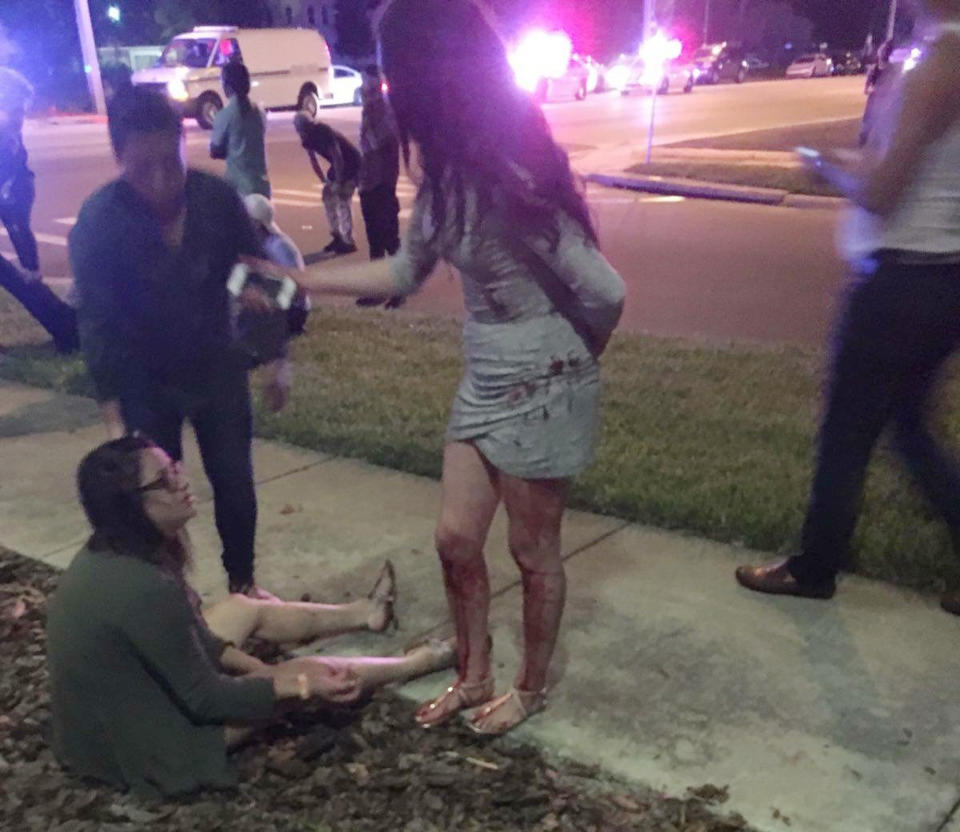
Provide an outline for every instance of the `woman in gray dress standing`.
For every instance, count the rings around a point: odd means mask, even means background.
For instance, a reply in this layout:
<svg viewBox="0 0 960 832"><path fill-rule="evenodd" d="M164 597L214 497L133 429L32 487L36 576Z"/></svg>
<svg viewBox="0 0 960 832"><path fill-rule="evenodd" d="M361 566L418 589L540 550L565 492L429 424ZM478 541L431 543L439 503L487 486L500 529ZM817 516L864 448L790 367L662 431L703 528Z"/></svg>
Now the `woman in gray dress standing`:
<svg viewBox="0 0 960 832"><path fill-rule="evenodd" d="M468 724L480 734L502 734L545 706L548 668L556 641L566 594L559 532L569 480L592 461L601 384L598 361L619 319L624 299L624 283L600 253L584 197L576 188L566 155L553 141L541 110L515 85L502 42L473 0L392 0L380 21L381 56L405 152L415 143L424 175L401 252L388 260L357 266L328 267L294 276L312 295L331 293L397 298L417 291L442 259L460 271L468 316L463 331L466 371L454 400L444 451L442 505L435 538L458 642L458 678L454 685L418 710L416 720L425 727L435 726L462 710L482 705ZM489 585L483 549L494 512L502 499L507 513L510 551L523 575L524 657L512 687L495 698L488 634Z"/></svg>

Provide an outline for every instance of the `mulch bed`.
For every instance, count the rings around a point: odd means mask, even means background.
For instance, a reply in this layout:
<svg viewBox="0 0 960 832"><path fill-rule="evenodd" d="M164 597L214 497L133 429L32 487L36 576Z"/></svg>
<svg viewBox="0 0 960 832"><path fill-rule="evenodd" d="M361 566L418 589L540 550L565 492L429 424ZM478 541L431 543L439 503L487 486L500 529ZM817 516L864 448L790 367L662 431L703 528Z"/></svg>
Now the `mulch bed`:
<svg viewBox="0 0 960 832"><path fill-rule="evenodd" d="M117 791L73 778L59 768L47 744L50 719L44 653L45 600L56 587L57 571L0 548L0 829L52 832L118 832L142 829L194 832L306 832L386 830L393 832L445 832L449 830L573 830L665 832L732 832L749 828L737 814L719 818L714 811L726 798L726 790L707 785L678 799L620 784L587 766L549 761L538 749L504 740L481 743L457 727L428 733L412 725L412 704L384 691L358 713L304 713L233 755L242 779L238 792L207 792L159 805L147 805Z"/></svg>

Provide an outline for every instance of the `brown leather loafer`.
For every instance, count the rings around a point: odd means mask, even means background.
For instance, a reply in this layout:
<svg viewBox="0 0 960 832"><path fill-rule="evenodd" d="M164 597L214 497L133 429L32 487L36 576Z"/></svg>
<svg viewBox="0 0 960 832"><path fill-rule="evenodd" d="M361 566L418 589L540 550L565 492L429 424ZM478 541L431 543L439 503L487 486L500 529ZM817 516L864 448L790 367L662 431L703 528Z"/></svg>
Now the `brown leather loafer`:
<svg viewBox="0 0 960 832"><path fill-rule="evenodd" d="M768 564L757 566L741 566L736 571L737 581L746 588L761 593L827 600L835 594L836 584L834 579L816 584L800 584L788 570L788 558Z"/></svg>
<svg viewBox="0 0 960 832"><path fill-rule="evenodd" d="M944 611L953 615L960 616L960 591L945 592L941 597L941 607Z"/></svg>

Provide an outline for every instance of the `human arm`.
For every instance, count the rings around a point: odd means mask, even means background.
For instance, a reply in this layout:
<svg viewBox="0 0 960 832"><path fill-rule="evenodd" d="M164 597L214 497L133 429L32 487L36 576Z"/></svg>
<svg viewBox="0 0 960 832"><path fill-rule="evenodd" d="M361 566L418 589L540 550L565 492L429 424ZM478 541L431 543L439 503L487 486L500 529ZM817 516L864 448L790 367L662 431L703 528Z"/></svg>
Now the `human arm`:
<svg viewBox="0 0 960 832"><path fill-rule="evenodd" d="M267 364L264 369L265 376L263 386L263 395L269 409L274 413L282 411L288 402L292 386L292 369L289 359L284 356L276 359Z"/></svg>
<svg viewBox="0 0 960 832"><path fill-rule="evenodd" d="M195 721L213 723L264 718L273 713L275 702L280 697L270 679L249 676L236 679L220 671L204 648L198 622L184 590L174 579L157 570L131 588L130 599L124 609L120 624L123 634L152 675L159 679L184 711Z"/></svg>
<svg viewBox="0 0 960 832"><path fill-rule="evenodd" d="M571 310L576 323L586 326L588 346L596 357L603 353L622 314L626 294L624 282L579 225L564 212L558 216L560 235L556 247L552 246L550 241L541 237L528 239L527 243L540 260L568 291L575 307Z"/></svg>
<svg viewBox="0 0 960 832"><path fill-rule="evenodd" d="M227 158L230 123L230 111L224 107L215 117L211 134L209 149L211 158L221 160Z"/></svg>
<svg viewBox="0 0 960 832"><path fill-rule="evenodd" d="M118 300L117 264L110 249L110 245L96 229L99 222L84 210L69 237L69 257L78 297L78 323L81 345L88 371L93 381L102 419L110 439L122 437L124 428L119 401L125 359L123 354L121 330L121 312Z"/></svg>
<svg viewBox="0 0 960 832"><path fill-rule="evenodd" d="M849 163L831 153L807 162L809 168L834 186L852 201L871 213L885 218L896 211L907 189L914 180L926 150L960 120L960 87L956 80L956 68L960 63L960 38L946 37L929 47L929 52L903 82L903 96L892 139L881 155L867 155Z"/></svg>
<svg viewBox="0 0 960 832"><path fill-rule="evenodd" d="M311 165L316 175L322 183L326 184L327 180L327 177L319 161L317 154L312 150L307 149L307 152Z"/></svg>

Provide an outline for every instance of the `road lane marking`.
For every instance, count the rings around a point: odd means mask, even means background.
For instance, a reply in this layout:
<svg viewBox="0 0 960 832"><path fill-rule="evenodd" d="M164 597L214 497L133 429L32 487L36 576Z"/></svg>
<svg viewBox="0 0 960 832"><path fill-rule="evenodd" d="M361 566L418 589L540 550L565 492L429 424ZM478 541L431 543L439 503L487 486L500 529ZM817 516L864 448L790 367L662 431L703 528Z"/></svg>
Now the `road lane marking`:
<svg viewBox="0 0 960 832"><path fill-rule="evenodd" d="M322 203L316 200L312 201L290 199L284 198L275 198L271 201L276 205L279 205L291 207L308 207L317 208L322 207Z"/></svg>
<svg viewBox="0 0 960 832"><path fill-rule="evenodd" d="M69 244L67 238L61 236L45 234L46 233L36 233L34 235L38 242L63 247L65 247ZM9 233L4 229L0 229L0 234L6 237L9 237Z"/></svg>
<svg viewBox="0 0 960 832"><path fill-rule="evenodd" d="M293 189L280 189L274 188L272 193L289 196L314 199L318 198L317 193L310 191L299 190Z"/></svg>
<svg viewBox="0 0 960 832"><path fill-rule="evenodd" d="M54 220L55 223L68 226L74 226L77 221L77 217L67 217L63 218L59 218Z"/></svg>
<svg viewBox="0 0 960 832"><path fill-rule="evenodd" d="M653 196L643 197L640 201L647 203L678 203L686 201L686 197L678 195L660 195L658 196Z"/></svg>

